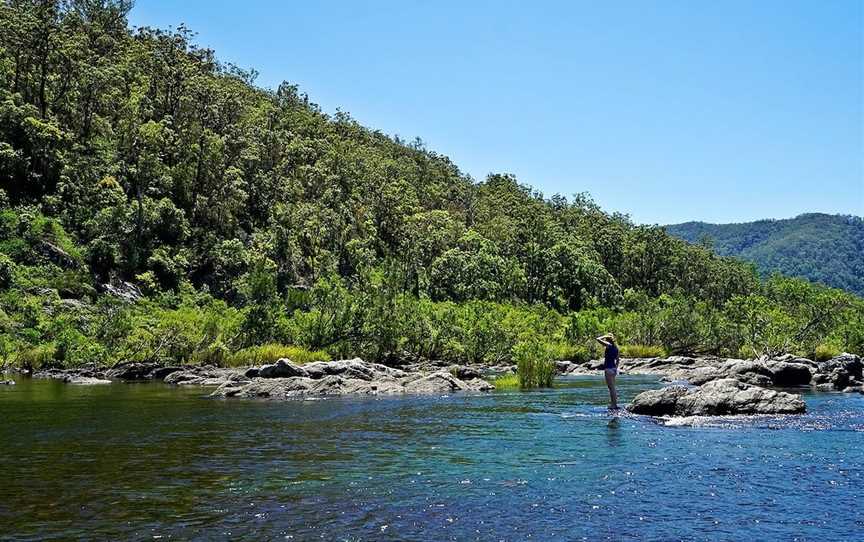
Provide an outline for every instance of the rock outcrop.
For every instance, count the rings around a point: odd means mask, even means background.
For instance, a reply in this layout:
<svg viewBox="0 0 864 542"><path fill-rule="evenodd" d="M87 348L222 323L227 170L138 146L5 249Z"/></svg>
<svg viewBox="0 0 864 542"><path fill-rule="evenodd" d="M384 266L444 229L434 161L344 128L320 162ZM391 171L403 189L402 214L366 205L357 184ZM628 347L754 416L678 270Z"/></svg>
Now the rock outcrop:
<svg viewBox="0 0 864 542"><path fill-rule="evenodd" d="M717 379L698 387L672 386L657 390L646 391L636 396L628 408L631 412L655 416L703 416L749 414L799 414L805 412L806 406L800 396L784 392L759 387L729 378Z"/></svg>
<svg viewBox="0 0 864 542"><path fill-rule="evenodd" d="M475 376L471 370L441 370L430 373L410 373L379 364L365 362L359 359L309 363L301 366L292 363L288 359L245 372L241 378L223 382L211 395L218 397L234 397L284 399L312 396L350 395L438 394L448 394L454 392L488 391L495 388L483 379ZM185 377L171 375L166 382ZM465 376L467 380L460 379L459 375Z"/></svg>

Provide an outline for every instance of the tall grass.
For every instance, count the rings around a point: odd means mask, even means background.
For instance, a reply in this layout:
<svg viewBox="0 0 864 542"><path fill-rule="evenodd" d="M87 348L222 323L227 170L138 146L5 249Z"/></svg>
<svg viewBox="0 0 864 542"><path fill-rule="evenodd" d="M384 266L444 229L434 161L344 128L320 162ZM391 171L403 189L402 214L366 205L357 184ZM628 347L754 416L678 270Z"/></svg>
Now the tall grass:
<svg viewBox="0 0 864 542"><path fill-rule="evenodd" d="M331 361L331 356L323 350L311 351L299 346L270 343L241 350L227 356L225 360L226 365L232 367L268 364L273 363L282 358L287 358L295 363L302 364L317 361Z"/></svg>
<svg viewBox="0 0 864 542"><path fill-rule="evenodd" d="M508 373L506 374L500 375L491 381L491 383L497 390L512 389L516 389L520 388L520 381L518 375L514 373Z"/></svg>
<svg viewBox="0 0 864 542"><path fill-rule="evenodd" d="M554 361L556 350L554 346L538 338L530 338L517 343L513 350L513 358L517 363L517 371L520 387L524 389L547 387L551 387L556 373L556 369Z"/></svg>

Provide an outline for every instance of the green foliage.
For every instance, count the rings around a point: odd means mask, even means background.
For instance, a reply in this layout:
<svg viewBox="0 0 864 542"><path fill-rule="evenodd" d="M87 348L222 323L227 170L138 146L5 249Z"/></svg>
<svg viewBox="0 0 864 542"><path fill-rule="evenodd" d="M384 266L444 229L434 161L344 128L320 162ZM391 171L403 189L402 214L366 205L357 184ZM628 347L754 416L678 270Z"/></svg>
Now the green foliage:
<svg viewBox="0 0 864 542"><path fill-rule="evenodd" d="M538 337L529 337L515 345L513 349L513 357L517 364L517 371L520 387L524 389L543 387L551 387L556 373L556 369L554 361L554 347Z"/></svg>
<svg viewBox="0 0 864 542"><path fill-rule="evenodd" d="M763 275L774 273L800 277L864 296L864 220L860 217L811 213L785 220L764 220L750 223L715 225L698 222L692 222L665 227L667 232L693 243L706 241L720 254L754 262Z"/></svg>
<svg viewBox="0 0 864 542"><path fill-rule="evenodd" d="M820 344L860 353L864 350L864 300L841 292L779 277L761 281L754 267L675 238L659 227L634 225L625 215L604 213L587 195L545 197L508 174L494 174L477 183L442 155L364 127L344 113L327 115L289 82L272 91L254 86L254 74L218 61L213 52L194 45L190 30L131 29L125 18L129 2L7 2L0 5L0 285L0 354L5 362L76 364L87 362L156 361L170 363L238 364L247 356L269 358L288 344L298 359L358 355L371 359L435 359L492 364L523 358L584 360L600 354L593 337L612 330L627 344L669 352L761 355L785 352L813 353ZM811 216L835 242L817 258L843 254L852 267L799 270L822 281L830 274L854 291L860 268L860 220L845 216L843 225ZM123 281L132 281L146 296L135 303L111 295ZM532 381L545 382L547 365L531 361Z"/></svg>
<svg viewBox="0 0 864 542"><path fill-rule="evenodd" d="M819 362L826 361L837 356L841 354L840 349L835 346L827 344L821 344L816 347L813 357L814 360Z"/></svg>

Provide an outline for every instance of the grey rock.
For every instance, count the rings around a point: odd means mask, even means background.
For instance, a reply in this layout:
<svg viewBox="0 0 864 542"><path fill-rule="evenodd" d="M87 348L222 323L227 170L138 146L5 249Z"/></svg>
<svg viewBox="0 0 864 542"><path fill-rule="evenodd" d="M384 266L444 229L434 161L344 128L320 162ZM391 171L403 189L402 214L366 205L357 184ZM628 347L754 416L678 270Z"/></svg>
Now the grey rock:
<svg viewBox="0 0 864 542"><path fill-rule="evenodd" d="M786 387L793 386L802 386L810 383L812 376L811 368L809 364L800 363L796 361L788 361L775 359L765 361L764 365L771 372L770 377L774 386Z"/></svg>
<svg viewBox="0 0 864 542"><path fill-rule="evenodd" d="M129 282L122 281L117 283L104 283L100 285L98 289L102 292L111 295L129 303L134 303L141 299L143 295L137 286Z"/></svg>
<svg viewBox="0 0 864 542"><path fill-rule="evenodd" d="M82 376L68 376L63 379L63 381L68 384L79 385L99 385L110 384L113 382L110 380L102 379L98 378Z"/></svg>
<svg viewBox="0 0 864 542"><path fill-rule="evenodd" d="M304 365L303 367L307 372L310 378L319 379L329 375L337 375L364 380L372 380L384 377L399 378L403 377L407 374L401 370L388 367L380 364L365 362L358 358L348 360L344 360L325 362L315 362Z"/></svg>
<svg viewBox="0 0 864 542"><path fill-rule="evenodd" d="M76 260L63 249L47 241L43 241L37 247L38 251L50 261L61 268L68 269L77 269L80 265L78 261Z"/></svg>
<svg viewBox="0 0 864 542"><path fill-rule="evenodd" d="M183 370L173 372L164 378L164 382L170 384L180 386L189 386L193 385L209 387L213 386L217 387L229 382L240 382L245 383L250 381L241 371L234 369L227 369L211 367L190 367Z"/></svg>
<svg viewBox="0 0 864 542"><path fill-rule="evenodd" d="M0 380L0 385L11 386L16 385L16 383L14 380L8 379L10 380Z"/></svg>
<svg viewBox="0 0 864 542"><path fill-rule="evenodd" d="M472 389L466 383L457 379L448 372L440 371L410 381L405 384L406 393L432 394L445 393L449 393L457 391L469 391Z"/></svg>
<svg viewBox="0 0 864 542"><path fill-rule="evenodd" d="M158 367L154 369L149 373L148 378L155 380L163 380L169 375L183 370L183 367L171 366L165 367Z"/></svg>
<svg viewBox="0 0 864 542"><path fill-rule="evenodd" d="M806 406L799 396L747 384L734 379L726 378L711 381L698 388L689 388L677 386L640 393L627 408L634 413L658 416L696 416L754 414L796 414L805 412Z"/></svg>
<svg viewBox="0 0 864 542"><path fill-rule="evenodd" d="M293 363L287 359L280 359L274 364L262 366L258 371L257 376L261 378L288 378L301 376L305 377L309 376L308 372L303 368Z"/></svg>
<svg viewBox="0 0 864 542"><path fill-rule="evenodd" d="M463 380L469 380L478 378L482 378L482 372L478 368L462 365L451 365L448 370L452 374L457 378Z"/></svg>
<svg viewBox="0 0 864 542"><path fill-rule="evenodd" d="M114 378L121 380L145 380L149 379L152 372L160 367L157 363L123 363L116 366L107 371L107 377Z"/></svg>

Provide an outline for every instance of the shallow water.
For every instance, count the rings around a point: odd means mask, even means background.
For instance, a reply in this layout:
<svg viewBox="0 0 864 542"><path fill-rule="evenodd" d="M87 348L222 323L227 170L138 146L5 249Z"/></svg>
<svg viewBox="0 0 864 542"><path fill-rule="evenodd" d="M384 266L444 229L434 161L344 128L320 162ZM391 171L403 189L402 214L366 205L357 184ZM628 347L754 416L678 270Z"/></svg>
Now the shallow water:
<svg viewBox="0 0 864 542"><path fill-rule="evenodd" d="M277 402L207 400L202 389L179 389L160 384L119 384L78 388L54 382L22 380L14 387L0 386L0 540L59 539L466 540L860 540L864 537L864 395L806 394L809 414L799 417L684 419L667 424L643 417L609 415L605 410L606 390L598 376L559 380L554 391L437 397L344 398L309 401ZM658 385L656 378L625 376L618 379L623 400Z"/></svg>

